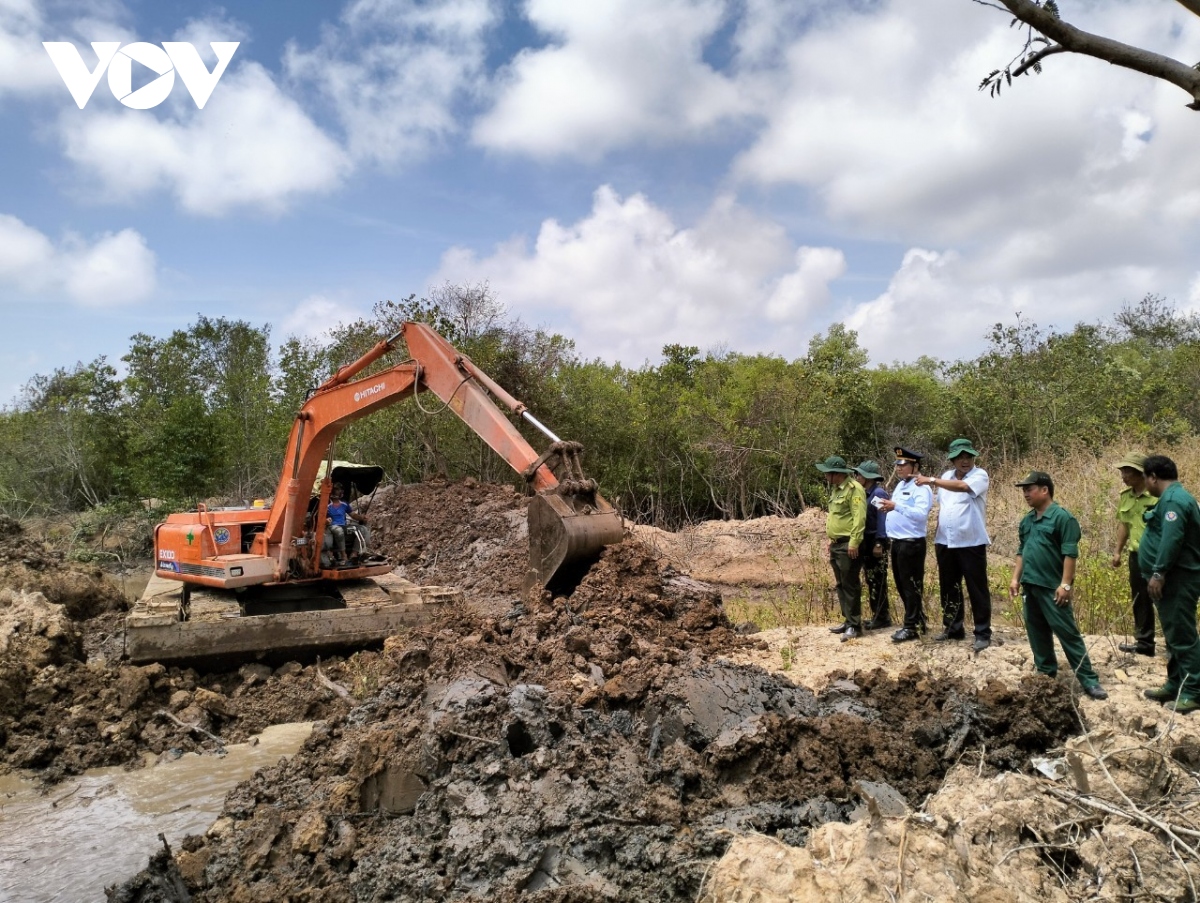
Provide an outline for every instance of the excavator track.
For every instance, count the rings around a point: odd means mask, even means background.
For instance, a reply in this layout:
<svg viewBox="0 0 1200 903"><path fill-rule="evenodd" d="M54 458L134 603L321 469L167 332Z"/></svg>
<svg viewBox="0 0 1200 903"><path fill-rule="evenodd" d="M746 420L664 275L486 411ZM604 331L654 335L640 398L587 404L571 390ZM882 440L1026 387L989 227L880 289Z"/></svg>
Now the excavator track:
<svg viewBox="0 0 1200 903"><path fill-rule="evenodd" d="M269 593L246 599L230 591L191 586L185 594L179 581L154 576L126 619L125 654L132 663L228 664L260 658L297 658L377 644L403 629L422 624L462 598L461 590L449 587L419 586L391 574L329 586L310 584L299 594L292 586L284 597L272 601Z"/></svg>

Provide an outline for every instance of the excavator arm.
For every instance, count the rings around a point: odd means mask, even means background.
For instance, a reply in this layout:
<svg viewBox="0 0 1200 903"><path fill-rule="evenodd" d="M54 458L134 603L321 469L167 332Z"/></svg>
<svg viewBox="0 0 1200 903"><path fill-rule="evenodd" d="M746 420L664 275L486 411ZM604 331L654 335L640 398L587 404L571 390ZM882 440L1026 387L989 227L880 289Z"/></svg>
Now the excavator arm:
<svg viewBox="0 0 1200 903"><path fill-rule="evenodd" d="M274 506L263 532L254 538L253 553L273 559L276 581L313 576L320 559L303 545L310 492L320 468L339 432L353 422L425 390L433 393L527 481L535 494L530 506L530 570L526 584L548 585L568 563L592 560L604 545L619 541L624 531L620 516L596 491L595 483L584 478L579 462L579 444L558 440L517 401L433 330L422 324L408 321L397 334L380 343L318 387L297 413L288 442ZM499 408L493 397L546 434L553 441L547 452L539 455ZM403 338L411 359L364 378L359 374L398 346ZM563 481L556 476L550 462L557 462Z"/></svg>

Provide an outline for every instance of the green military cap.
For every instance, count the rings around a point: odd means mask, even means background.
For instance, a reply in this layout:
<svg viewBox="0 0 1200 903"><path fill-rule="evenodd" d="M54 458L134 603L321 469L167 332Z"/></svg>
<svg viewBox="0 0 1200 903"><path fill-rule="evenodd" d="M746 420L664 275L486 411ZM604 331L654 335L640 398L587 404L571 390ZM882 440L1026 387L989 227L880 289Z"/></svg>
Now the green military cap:
<svg viewBox="0 0 1200 903"><path fill-rule="evenodd" d="M1040 486L1049 488L1053 491L1054 485L1053 480L1049 474L1045 472L1036 470L1032 470L1021 480L1013 484L1018 487L1033 486Z"/></svg>
<svg viewBox="0 0 1200 903"><path fill-rule="evenodd" d="M882 480L883 476L876 462L872 460L866 460L853 469L859 474L865 478L875 480Z"/></svg>
<svg viewBox="0 0 1200 903"><path fill-rule="evenodd" d="M848 466L844 458L835 455L826 458L823 462L818 462L816 465L817 469L824 473L836 472L850 475L854 472Z"/></svg>
<svg viewBox="0 0 1200 903"><path fill-rule="evenodd" d="M948 459L952 460L956 458L964 452L974 457L978 457L979 453L973 446L970 440L963 438L954 439L950 444L948 454Z"/></svg>
<svg viewBox="0 0 1200 903"><path fill-rule="evenodd" d="M1128 467L1141 473L1144 473L1145 456L1138 454L1126 454L1124 458L1115 465L1119 469Z"/></svg>

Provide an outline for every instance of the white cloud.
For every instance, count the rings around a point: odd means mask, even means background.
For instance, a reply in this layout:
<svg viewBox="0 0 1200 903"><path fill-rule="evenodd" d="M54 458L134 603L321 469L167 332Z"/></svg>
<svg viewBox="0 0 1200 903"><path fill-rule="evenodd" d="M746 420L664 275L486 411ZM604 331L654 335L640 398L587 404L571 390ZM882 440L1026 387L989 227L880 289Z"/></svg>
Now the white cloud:
<svg viewBox="0 0 1200 903"><path fill-rule="evenodd" d="M283 336L307 339L323 338L332 328L357 318L362 314L343 299L319 293L315 293L305 298L279 322L280 328Z"/></svg>
<svg viewBox="0 0 1200 903"><path fill-rule="evenodd" d="M529 0L524 9L531 24L554 42L546 48L522 50L499 78L494 107L475 124L474 139L484 147L540 157L571 156L595 158L610 150L643 140L666 144L710 134L715 125L747 111L747 104L734 81L710 67L703 59L704 47L725 22L726 4L720 0L661 0L652 4L634 0L612 0L602 3L563 3L552 0Z"/></svg>
<svg viewBox="0 0 1200 903"><path fill-rule="evenodd" d="M664 344L679 342L709 348L723 344L741 351L766 348L799 356L806 347L809 321L828 321L829 283L845 270L841 252L830 248L794 248L780 227L721 197L693 227L682 227L640 194L623 199L607 185L597 190L590 215L569 226L545 220L532 247L519 237L499 246L486 258L459 247L447 253L431 283L488 281L500 299L523 318L575 335L580 352L634 364L657 357ZM761 334L761 325L768 315L775 321L769 335Z"/></svg>
<svg viewBox="0 0 1200 903"><path fill-rule="evenodd" d="M337 26L324 29L320 45L309 51L290 44L285 52L286 89L241 46L204 109L198 111L178 86L166 103L151 112L119 109L100 91L85 111L69 110L59 118L66 157L79 166L90 183L80 191L105 202L130 202L159 191L169 192L186 212L217 217L242 209L282 214L303 196L333 192L362 161L411 162L458 129L453 106L479 89L485 53L484 35L496 20L495 0L456 0L429 6L409 0L357 0L346 7ZM173 38L192 42L211 65L210 40L246 40L250 31L237 21L212 17L189 21ZM300 100L305 96L323 98L346 132L344 145L320 126Z"/></svg>
<svg viewBox="0 0 1200 903"><path fill-rule="evenodd" d="M126 300L138 300L150 297L157 283L155 257L140 234L130 228L117 233L107 233L90 245L80 240L73 240L63 252L63 281L68 295L82 303L99 306Z"/></svg>
<svg viewBox="0 0 1200 903"><path fill-rule="evenodd" d="M768 318L773 321L787 321L814 309L826 307L830 301L829 283L845 273L846 261L843 253L838 249L802 247L796 253L796 269L782 278L767 302L765 311Z"/></svg>
<svg viewBox="0 0 1200 903"><path fill-rule="evenodd" d="M32 0L0 0L0 97L7 93L31 93L45 90L57 83L62 84L53 65L41 45L40 32L44 24L39 10Z"/></svg>
<svg viewBox="0 0 1200 903"><path fill-rule="evenodd" d="M75 43L88 66L93 68L95 55L89 46L92 41L119 40L133 40L128 31L112 21L121 11L104 2L93 4L87 15L54 23L48 22L37 0L0 0L0 98L7 94L26 96L60 91L69 100L67 89L41 42L51 40L68 40Z"/></svg>
<svg viewBox="0 0 1200 903"><path fill-rule="evenodd" d="M57 246L44 234L13 216L0 214L0 286L6 286L30 297L51 299L65 297L84 305L97 307L142 300L150 296L157 286L157 265L155 256L139 233L130 229L102 234L90 241L71 233Z"/></svg>
<svg viewBox="0 0 1200 903"><path fill-rule="evenodd" d="M1175 205L1195 206L1200 181L1200 156L1194 153L1195 114L1183 108L1186 97L1174 87L1092 60L1062 55L1047 60L1043 74L1020 78L996 100L975 90L982 75L1011 58L1018 40L1008 18L971 3L940 0L893 0L824 19L791 43L781 92L769 100L767 127L736 164L740 177L768 184L791 183L812 188L831 217L875 236L932 244L963 243L1012 229L1045 228L1064 234L1059 219L1066 210L1078 214L1072 229L1128 235L1144 230L1143 212ZM1091 6L1094 19L1080 23L1190 60L1200 56L1200 28L1171 30L1172 20L1195 19L1182 11L1175 17L1151 0ZM1171 178L1146 178L1150 172L1171 173Z"/></svg>
<svg viewBox="0 0 1200 903"><path fill-rule="evenodd" d="M348 152L354 159L381 162L411 162L459 130L454 107L480 89L484 78L485 36L498 20L498 4L492 0L454 0L428 5L411 0L356 0L344 9L339 27L325 29L321 43L310 51L290 44L283 59L288 76L321 94L344 128Z"/></svg>
<svg viewBox="0 0 1200 903"><path fill-rule="evenodd" d="M1200 273L1197 273L1192 280L1188 289L1187 302L1190 310L1200 313Z"/></svg>
<svg viewBox="0 0 1200 903"><path fill-rule="evenodd" d="M332 191L351 168L343 150L322 132L294 100L283 94L263 67L250 61L238 65L236 57L203 110L196 110L190 99L173 104L170 113L161 118L145 111L93 109L67 111L59 118L68 157L98 182L93 190L105 201L131 201L158 189L171 192L186 211L203 215L218 216L239 208L255 208L279 214L302 195Z"/></svg>
<svg viewBox="0 0 1200 903"><path fill-rule="evenodd" d="M986 333L995 324L1015 325L1017 316L1045 328L1069 329L1078 321L1093 321L1120 305L1099 312L1095 307L1097 297L1135 303L1155 284L1156 274L1142 267L1114 266L1058 276L994 279L992 260L971 258L954 251L939 251L911 248L883 294L854 308L843 322L858 333L860 342L876 363L905 362L926 354L947 360L968 359L983 351Z"/></svg>

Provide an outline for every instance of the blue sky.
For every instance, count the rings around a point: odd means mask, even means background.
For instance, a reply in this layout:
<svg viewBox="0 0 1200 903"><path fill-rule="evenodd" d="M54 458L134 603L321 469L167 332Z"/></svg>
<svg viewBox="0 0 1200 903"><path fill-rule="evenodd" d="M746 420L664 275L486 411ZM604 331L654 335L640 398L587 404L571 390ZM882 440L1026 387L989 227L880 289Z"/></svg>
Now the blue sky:
<svg viewBox="0 0 1200 903"><path fill-rule="evenodd" d="M856 330L875 362L973 356L990 324L1022 316L1046 326L1102 318L1154 291L1185 309L1200 310L1200 117L1175 88L1089 60L1057 57L995 101L975 91L980 78L1018 50L1008 18L969 0L870 0L837 4L807 0L494 0L208 3L0 0L0 338L0 401L34 375L106 354L116 362L136 332L164 335L203 314L270 324L277 341L293 334L318 337L333 324L366 314L377 300L423 294L443 282L487 283L513 316L571 337L582 355L638 366L672 342L799 357L812 335L841 320ZM180 81L161 105L143 111L120 105L103 79L80 111L41 42L70 41L92 68L91 41L192 42L212 67L211 40L241 43L203 110ZM1166 0L1062 0L1068 19L1185 60L1200 59L1200 20Z"/></svg>

